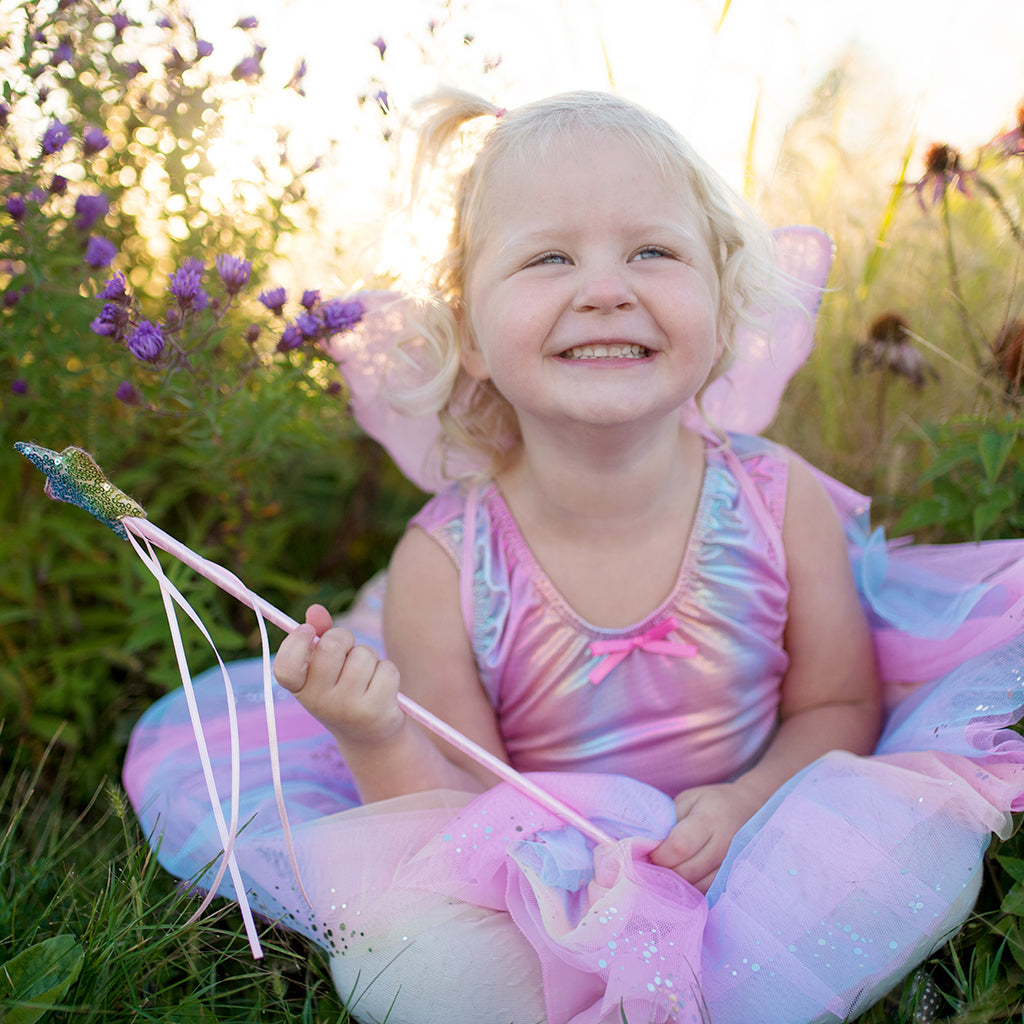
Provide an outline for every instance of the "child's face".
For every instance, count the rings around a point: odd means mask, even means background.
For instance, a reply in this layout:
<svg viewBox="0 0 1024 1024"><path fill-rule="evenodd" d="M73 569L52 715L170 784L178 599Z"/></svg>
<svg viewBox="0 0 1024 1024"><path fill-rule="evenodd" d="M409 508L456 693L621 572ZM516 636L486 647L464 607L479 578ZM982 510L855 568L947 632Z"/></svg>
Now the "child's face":
<svg viewBox="0 0 1024 1024"><path fill-rule="evenodd" d="M719 283L708 241L706 223L685 183L670 182L622 139L605 133L568 140L525 169L504 168L491 183L478 253L467 276L464 366L473 377L491 380L516 411L525 434L530 420L550 425L635 423L672 414L701 388L719 355Z"/></svg>

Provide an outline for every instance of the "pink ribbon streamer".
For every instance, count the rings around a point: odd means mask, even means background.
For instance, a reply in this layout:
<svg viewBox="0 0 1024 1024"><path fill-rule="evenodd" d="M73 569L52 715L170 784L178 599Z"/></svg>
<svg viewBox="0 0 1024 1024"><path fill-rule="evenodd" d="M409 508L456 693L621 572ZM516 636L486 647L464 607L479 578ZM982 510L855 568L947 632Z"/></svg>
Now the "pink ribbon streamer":
<svg viewBox="0 0 1024 1024"><path fill-rule="evenodd" d="M666 636L680 625L674 617L670 617L642 634L632 638L602 641L596 641L590 644L589 650L593 656L608 655L588 676L590 684L597 685L634 650L641 649L650 652L685 658L697 656L698 650L696 645L665 640Z"/></svg>

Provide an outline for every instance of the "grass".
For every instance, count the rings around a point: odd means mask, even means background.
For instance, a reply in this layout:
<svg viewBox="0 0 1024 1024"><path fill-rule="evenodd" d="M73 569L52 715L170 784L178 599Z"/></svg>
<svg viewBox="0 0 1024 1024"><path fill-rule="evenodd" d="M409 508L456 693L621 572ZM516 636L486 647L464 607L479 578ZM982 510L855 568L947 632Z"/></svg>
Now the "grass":
<svg viewBox="0 0 1024 1024"><path fill-rule="evenodd" d="M68 813L61 795L73 763L62 763L49 781L43 774L53 763L31 765L20 750L0 789L0 1020L8 1024L31 1024L35 1021L171 1024L250 1024L255 1020L301 1024L345 1024L350 1019L335 994L324 956L300 939L270 926L263 927L264 961L253 961L237 914L225 902L208 911L197 924L188 923L196 902L160 868L139 830L122 790L108 781L81 813Z"/></svg>

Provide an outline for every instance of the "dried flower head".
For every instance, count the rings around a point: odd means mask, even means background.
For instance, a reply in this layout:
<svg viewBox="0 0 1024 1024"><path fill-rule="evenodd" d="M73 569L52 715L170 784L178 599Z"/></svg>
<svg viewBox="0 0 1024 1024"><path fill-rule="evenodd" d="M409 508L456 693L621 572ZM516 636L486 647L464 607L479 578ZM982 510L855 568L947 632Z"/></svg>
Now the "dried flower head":
<svg viewBox="0 0 1024 1024"><path fill-rule="evenodd" d="M878 317L871 325L867 339L856 347L853 357L853 371L858 372L865 364L868 370L877 370L907 379L916 388L921 389L929 378L938 379L938 374L930 367L914 344L907 324L903 317L895 313L887 313Z"/></svg>
<svg viewBox="0 0 1024 1024"><path fill-rule="evenodd" d="M1024 321L1015 320L1004 325L993 346L993 355L996 369L1006 384L1009 392L1014 395L1024 394Z"/></svg>
<svg viewBox="0 0 1024 1024"><path fill-rule="evenodd" d="M1024 156L1024 101L1022 101L1016 110L1016 126L1010 131L997 136L988 145L999 148L1004 156Z"/></svg>
<svg viewBox="0 0 1024 1024"><path fill-rule="evenodd" d="M944 143L934 143L928 148L925 158L925 172L921 179L911 184L922 206L926 208L926 192L930 192L930 202L934 204L940 201L951 186L968 197L967 181L974 177L974 172L961 167L961 156L958 150Z"/></svg>

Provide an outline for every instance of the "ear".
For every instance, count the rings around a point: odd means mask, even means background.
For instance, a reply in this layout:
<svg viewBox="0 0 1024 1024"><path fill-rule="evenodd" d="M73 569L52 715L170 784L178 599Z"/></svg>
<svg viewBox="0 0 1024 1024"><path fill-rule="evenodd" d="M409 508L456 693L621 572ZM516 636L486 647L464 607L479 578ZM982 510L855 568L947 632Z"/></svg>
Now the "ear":
<svg viewBox="0 0 1024 1024"><path fill-rule="evenodd" d="M478 346L464 310L460 308L457 313L458 330L460 349L460 363L467 373L474 379L478 381L484 381L490 379L490 374L482 352Z"/></svg>

